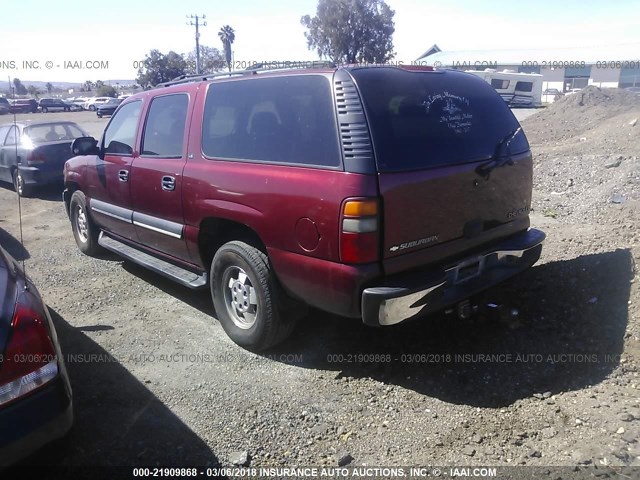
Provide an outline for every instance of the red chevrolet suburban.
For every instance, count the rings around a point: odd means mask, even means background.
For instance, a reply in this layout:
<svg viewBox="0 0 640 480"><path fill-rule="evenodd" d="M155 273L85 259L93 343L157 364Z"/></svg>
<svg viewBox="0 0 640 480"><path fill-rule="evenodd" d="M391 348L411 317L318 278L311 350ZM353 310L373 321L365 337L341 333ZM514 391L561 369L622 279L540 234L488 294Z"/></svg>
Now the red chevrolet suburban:
<svg viewBox="0 0 640 480"><path fill-rule="evenodd" d="M76 156L66 162L64 199L77 245L89 256L104 248L191 288L210 288L217 317L230 337L245 348L260 350L273 346L290 333L305 304L375 326L391 325L451 306L532 266L541 254L544 232L530 228L529 214L532 186L532 155L525 135L512 113L492 87L468 72L412 67L350 66L318 66L305 69L243 71L177 79L126 99L115 112L99 141L89 137L77 139L71 147Z"/></svg>

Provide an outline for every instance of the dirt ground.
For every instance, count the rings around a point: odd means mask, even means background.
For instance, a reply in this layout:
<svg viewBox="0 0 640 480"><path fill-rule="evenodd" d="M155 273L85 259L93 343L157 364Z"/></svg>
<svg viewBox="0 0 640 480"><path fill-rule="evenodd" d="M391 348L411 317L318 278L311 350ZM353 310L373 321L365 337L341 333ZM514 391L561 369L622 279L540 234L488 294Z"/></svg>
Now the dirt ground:
<svg viewBox="0 0 640 480"><path fill-rule="evenodd" d="M630 125L640 112L633 98L606 98L595 88L588 98L568 97L523 121L536 159L532 224L548 233L540 263L507 285L487 291L484 300L504 303L520 311L519 320L503 323L482 318L464 322L442 314L420 322L382 329L368 329L356 321L314 312L300 324L291 339L270 354L254 355L234 345L217 322L208 294L191 291L111 255L96 260L82 255L77 249L56 187L22 201L24 246L20 247L16 196L9 186L0 187L0 242L25 265L52 311L67 361L74 392L76 422L68 437L28 460L26 464L88 465L204 465L243 463L250 466L357 465L542 465L640 466L640 298L636 265L639 260L640 125ZM106 120L87 112L65 114L97 136Z"/></svg>

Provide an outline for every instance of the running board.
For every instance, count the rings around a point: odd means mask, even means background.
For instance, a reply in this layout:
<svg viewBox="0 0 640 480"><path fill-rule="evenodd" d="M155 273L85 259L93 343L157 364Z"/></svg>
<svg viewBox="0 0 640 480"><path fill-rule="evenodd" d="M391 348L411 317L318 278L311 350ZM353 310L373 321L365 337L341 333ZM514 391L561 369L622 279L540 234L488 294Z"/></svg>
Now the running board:
<svg viewBox="0 0 640 480"><path fill-rule="evenodd" d="M110 237L101 232L98 241L99 245L106 249L115 253L137 264L147 268L163 276L179 283L189 288L194 289L204 288L207 284L207 274L203 273L200 275L177 266L153 256Z"/></svg>

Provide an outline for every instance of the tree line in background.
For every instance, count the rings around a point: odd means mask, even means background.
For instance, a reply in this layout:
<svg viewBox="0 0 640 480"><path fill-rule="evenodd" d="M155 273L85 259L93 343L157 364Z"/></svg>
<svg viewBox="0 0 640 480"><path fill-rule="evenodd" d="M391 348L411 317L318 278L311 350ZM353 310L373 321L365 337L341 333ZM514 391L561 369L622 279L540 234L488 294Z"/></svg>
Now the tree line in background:
<svg viewBox="0 0 640 480"><path fill-rule="evenodd" d="M396 13L382 0L319 0L315 16L305 15L299 20L306 29L304 34L308 49L315 50L321 59L327 59L337 64L372 63L388 63L394 56L392 37L395 30L393 18ZM146 56L142 67L138 71L137 83L145 89L184 75L192 75L196 73L195 49L190 53L181 55L172 51L164 55L158 50L151 50ZM201 46L200 52L201 70L204 74L215 72L225 69L232 70L232 45L235 40L235 31L229 26L225 24L218 33L223 46L222 52L216 48ZM260 57L257 51L256 57Z"/></svg>
<svg viewBox="0 0 640 480"><path fill-rule="evenodd" d="M136 82L145 89L184 75L196 75L196 53L195 49L187 54L179 54L173 51L164 54L155 48L146 55L142 66L138 71ZM217 48L200 45L200 68L202 72L209 73L219 71L227 67L231 72L232 60L232 52L231 47L235 39L235 30L228 25L224 25L218 33L223 46L222 52Z"/></svg>
<svg viewBox="0 0 640 480"><path fill-rule="evenodd" d="M25 86L19 78L13 78L12 82L14 86L13 89L16 95L25 95L29 94L33 96L36 96L42 93L36 86L32 85ZM54 90L54 86L49 82L45 84L46 91L50 94Z"/></svg>
<svg viewBox="0 0 640 480"><path fill-rule="evenodd" d="M301 23L307 30L304 34L307 41L307 45L310 50L315 49L321 58L327 58L337 64L372 63L384 63L389 61L394 57L392 37L395 30L393 18L396 13L382 0L319 0L315 17L306 15L301 18Z"/></svg>
<svg viewBox="0 0 640 480"><path fill-rule="evenodd" d="M19 78L15 78L12 80L13 88L6 91L9 97L18 96L30 95L33 97L37 98L46 92L49 96L53 93L66 93L67 89L56 87L48 81L45 85L45 90L40 89L34 85L25 86ZM100 80L95 81L97 82L87 81L82 84L80 91L85 92L95 91L98 96L116 97L118 94L117 90L111 85L107 84ZM139 87L135 85L131 88L136 89Z"/></svg>
<svg viewBox="0 0 640 480"><path fill-rule="evenodd" d="M321 59L328 59L337 64L370 63L382 63L390 61L394 56L392 37L395 29L393 19L395 12L382 0L319 0L315 16L305 15L299 20L306 29L304 34L309 50L315 50ZM181 54L171 51L165 54L154 48L146 56L136 78L137 84L146 89L181 76L196 74L196 49L186 54ZM200 46L200 64L202 73L218 72L226 68L232 71L232 45L235 40L235 31L231 26L225 25L217 32L222 45L222 50L207 46ZM95 91L100 96L116 96L118 92L112 87L99 80L95 82L88 81L83 84L81 90L86 91ZM19 95L30 94L36 96L42 92L32 85L25 87L18 78L13 80L15 93ZM50 94L55 87L50 83L46 83L46 90ZM258 50L255 57L260 57Z"/></svg>

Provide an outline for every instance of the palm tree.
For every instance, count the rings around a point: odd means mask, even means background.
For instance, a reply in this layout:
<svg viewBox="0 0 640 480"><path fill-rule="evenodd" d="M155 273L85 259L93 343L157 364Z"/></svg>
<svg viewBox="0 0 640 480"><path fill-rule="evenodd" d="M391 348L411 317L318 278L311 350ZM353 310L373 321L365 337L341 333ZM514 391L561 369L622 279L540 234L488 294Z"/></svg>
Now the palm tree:
<svg viewBox="0 0 640 480"><path fill-rule="evenodd" d="M231 71L231 46L235 39L235 33L232 27L225 25L219 30L218 35L221 40L223 44L225 57L226 61L229 71Z"/></svg>

